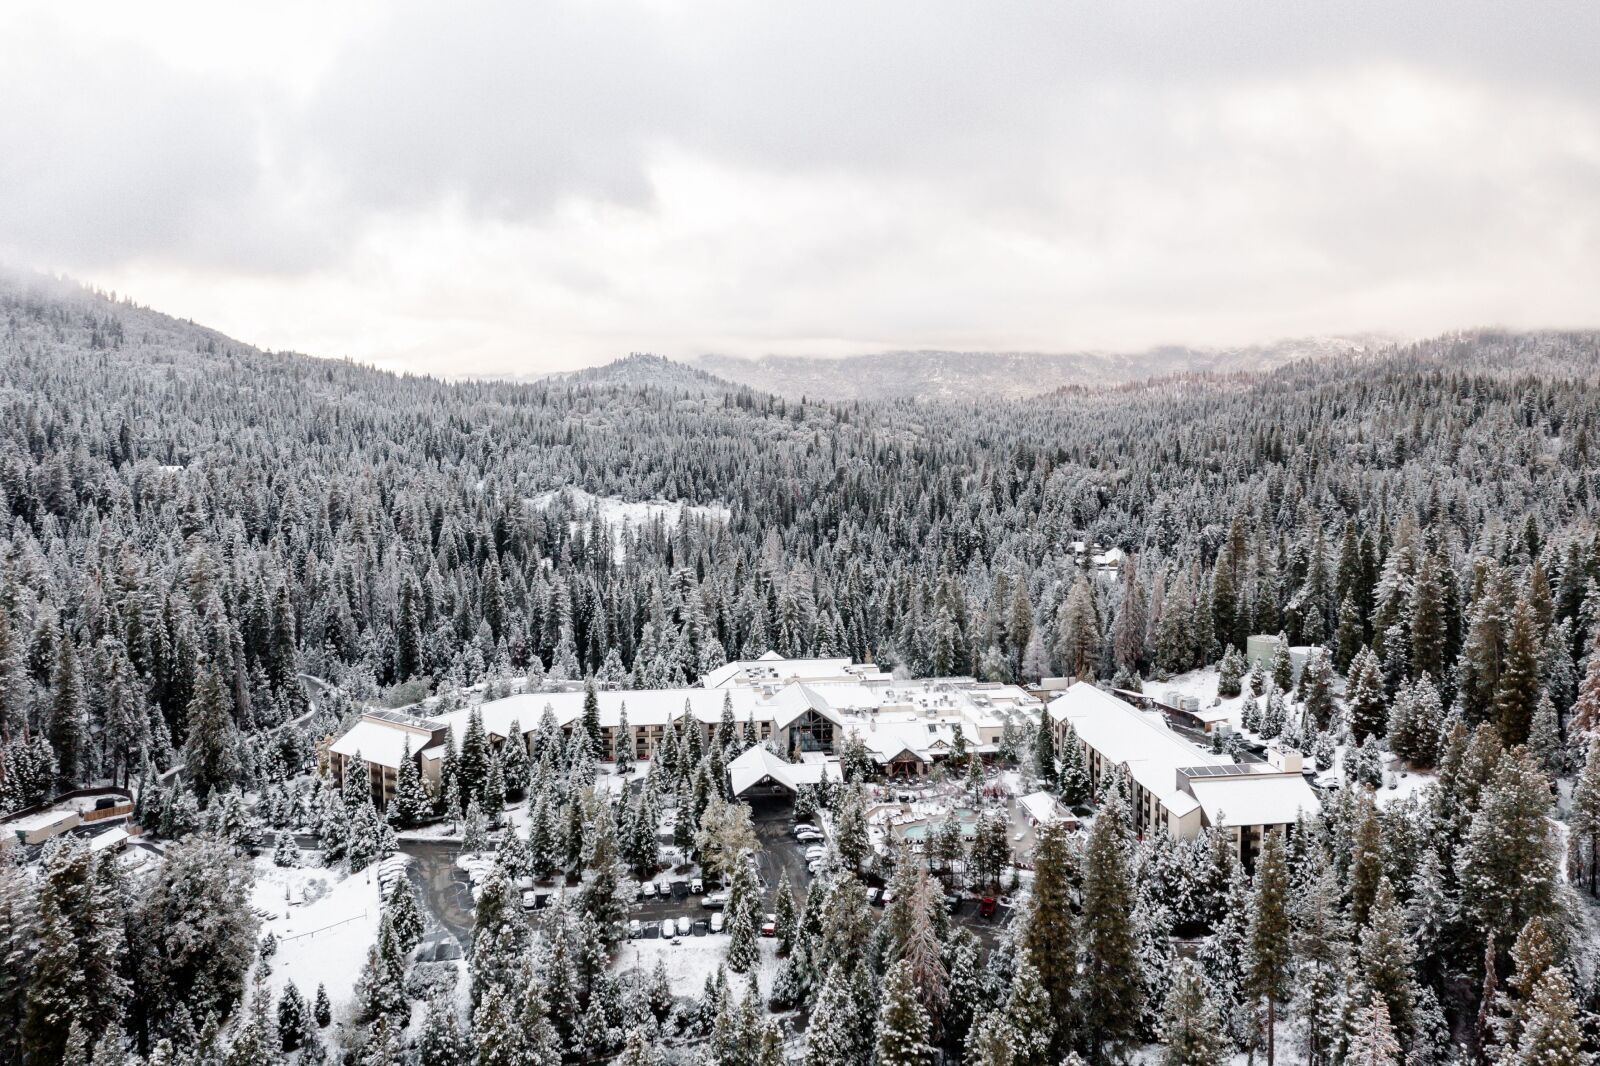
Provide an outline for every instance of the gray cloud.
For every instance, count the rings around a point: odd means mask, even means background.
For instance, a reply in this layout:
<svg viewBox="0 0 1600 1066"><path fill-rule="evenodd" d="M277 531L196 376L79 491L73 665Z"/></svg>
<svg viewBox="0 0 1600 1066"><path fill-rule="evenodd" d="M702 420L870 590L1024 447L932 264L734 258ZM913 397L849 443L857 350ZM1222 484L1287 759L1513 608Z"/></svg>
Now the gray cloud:
<svg viewBox="0 0 1600 1066"><path fill-rule="evenodd" d="M314 4L286 11L273 33L229 33L186 12L101 24L94 15L42 5L6 17L0 99L0 252L34 266L72 270L262 342L415 367L521 371L602 359L634 346L672 352L854 351L880 347L1069 348L1241 342L1287 333L1373 329L1418 332L1482 323L1586 325L1600 267L1600 69L1589 50L1600 35L1600 7L1584 3L1157 3L1010 6L903 3L786 6L719 3L380 4L334 26Z"/></svg>

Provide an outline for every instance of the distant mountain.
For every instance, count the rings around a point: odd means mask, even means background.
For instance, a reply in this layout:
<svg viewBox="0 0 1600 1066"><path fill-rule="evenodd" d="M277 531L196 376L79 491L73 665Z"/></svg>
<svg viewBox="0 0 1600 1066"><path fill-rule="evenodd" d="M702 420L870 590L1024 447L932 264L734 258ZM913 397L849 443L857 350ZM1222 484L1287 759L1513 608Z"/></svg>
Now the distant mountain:
<svg viewBox="0 0 1600 1066"><path fill-rule="evenodd" d="M1160 376L1203 371L1222 372L1269 370L1299 359L1320 358L1369 351L1395 343L1392 338L1372 335L1281 340L1272 344L1213 349L1167 346L1130 354L1102 353L1061 354L1000 352L901 351L845 357L768 356L755 359L707 354L692 360L690 365L730 382L792 398L802 396L833 400L913 398L956 400L981 397L1016 399L1040 395L1068 386L1114 385Z"/></svg>
<svg viewBox="0 0 1600 1066"><path fill-rule="evenodd" d="M610 363L575 371L550 374L541 380L625 387L651 387L702 395L733 391L740 386L684 363L645 353L633 353Z"/></svg>

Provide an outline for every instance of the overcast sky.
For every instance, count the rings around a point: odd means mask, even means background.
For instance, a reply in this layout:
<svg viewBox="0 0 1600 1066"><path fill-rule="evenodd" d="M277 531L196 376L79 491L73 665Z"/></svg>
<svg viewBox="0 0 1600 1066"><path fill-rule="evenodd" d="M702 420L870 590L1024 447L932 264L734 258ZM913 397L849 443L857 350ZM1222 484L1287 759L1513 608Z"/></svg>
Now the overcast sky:
<svg viewBox="0 0 1600 1066"><path fill-rule="evenodd" d="M669 354L853 353L889 349L1128 350L1156 343L1223 344L1371 330L1417 335L1473 325L1600 326L1600 4L1585 0L1509 4L1456 0L1218 3L1195 0L1053 0L1036 3L441 3L89 4L12 0L0 8L0 260L75 276L261 345L445 373L541 373L646 350Z"/></svg>

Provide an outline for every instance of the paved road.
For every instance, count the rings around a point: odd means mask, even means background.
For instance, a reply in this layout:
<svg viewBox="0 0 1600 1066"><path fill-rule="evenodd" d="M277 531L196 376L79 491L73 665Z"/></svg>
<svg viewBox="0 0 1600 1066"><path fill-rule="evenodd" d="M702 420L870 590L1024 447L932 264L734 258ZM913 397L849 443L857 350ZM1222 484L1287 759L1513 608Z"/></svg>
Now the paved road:
<svg viewBox="0 0 1600 1066"><path fill-rule="evenodd" d="M474 918L470 886L465 872L455 867L454 863L461 849L454 842L432 841L401 841L400 851L412 857L409 873L426 909L457 944L460 953L465 954L470 947Z"/></svg>

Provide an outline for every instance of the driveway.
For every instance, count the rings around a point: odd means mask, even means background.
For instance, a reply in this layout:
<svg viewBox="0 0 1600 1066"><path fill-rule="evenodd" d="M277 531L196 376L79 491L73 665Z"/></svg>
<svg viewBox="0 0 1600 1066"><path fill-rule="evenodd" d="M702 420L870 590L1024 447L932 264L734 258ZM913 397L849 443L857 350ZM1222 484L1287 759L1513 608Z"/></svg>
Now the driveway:
<svg viewBox="0 0 1600 1066"><path fill-rule="evenodd" d="M470 948L474 923L474 911L470 885L465 872L455 867L454 863L460 852L459 843L439 841L401 841L400 851L415 860L409 865L409 873L425 908L456 943L461 954L465 954ZM436 951L448 951L440 946Z"/></svg>

